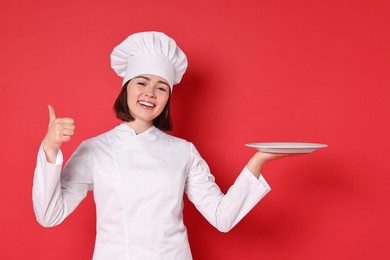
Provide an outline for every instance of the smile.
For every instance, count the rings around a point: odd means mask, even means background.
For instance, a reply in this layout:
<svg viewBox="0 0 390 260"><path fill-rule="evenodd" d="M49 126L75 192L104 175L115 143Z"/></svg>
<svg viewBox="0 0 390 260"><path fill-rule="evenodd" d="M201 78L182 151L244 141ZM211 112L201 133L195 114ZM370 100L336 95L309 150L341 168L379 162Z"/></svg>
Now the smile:
<svg viewBox="0 0 390 260"><path fill-rule="evenodd" d="M146 108L150 108L148 109L153 108L156 106L156 105L150 102L144 101L138 101L138 105L139 103L142 107Z"/></svg>

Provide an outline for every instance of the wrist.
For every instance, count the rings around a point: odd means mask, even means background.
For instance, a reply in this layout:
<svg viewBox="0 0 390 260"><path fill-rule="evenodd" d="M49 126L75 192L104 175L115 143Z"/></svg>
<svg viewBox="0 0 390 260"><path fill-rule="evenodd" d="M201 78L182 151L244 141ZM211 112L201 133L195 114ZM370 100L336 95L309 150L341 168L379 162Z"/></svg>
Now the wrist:
<svg viewBox="0 0 390 260"><path fill-rule="evenodd" d="M261 166L262 168L263 163L262 161L258 159L255 156L251 158L247 165L248 170L255 176L258 178L260 174Z"/></svg>
<svg viewBox="0 0 390 260"><path fill-rule="evenodd" d="M47 147L43 141L42 146L43 150L46 156L47 161L50 163L54 163L56 162L57 152L58 154L58 149Z"/></svg>

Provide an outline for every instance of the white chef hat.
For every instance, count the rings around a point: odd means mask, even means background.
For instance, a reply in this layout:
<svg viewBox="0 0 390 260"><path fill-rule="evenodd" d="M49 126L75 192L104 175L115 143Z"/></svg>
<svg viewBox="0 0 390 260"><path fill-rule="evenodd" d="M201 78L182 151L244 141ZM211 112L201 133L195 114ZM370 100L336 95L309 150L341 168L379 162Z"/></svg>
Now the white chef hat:
<svg viewBox="0 0 390 260"><path fill-rule="evenodd" d="M159 32L139 32L131 35L117 46L116 46L111 54L111 66L118 75L124 78L122 86L129 80L136 76L143 74L150 74L162 77L167 80L172 90L173 86L174 85L179 83L188 65L186 56L182 50L177 46L175 41L163 33Z"/></svg>

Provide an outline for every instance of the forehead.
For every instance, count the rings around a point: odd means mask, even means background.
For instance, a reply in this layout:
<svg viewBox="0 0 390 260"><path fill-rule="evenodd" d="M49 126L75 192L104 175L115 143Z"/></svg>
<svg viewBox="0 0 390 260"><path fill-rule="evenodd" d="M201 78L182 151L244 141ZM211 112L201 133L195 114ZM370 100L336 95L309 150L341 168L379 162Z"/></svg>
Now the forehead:
<svg viewBox="0 0 390 260"><path fill-rule="evenodd" d="M163 82L167 84L168 84L168 81L164 78L156 75L150 74L142 74L134 77L135 78L139 78L151 81L159 82Z"/></svg>

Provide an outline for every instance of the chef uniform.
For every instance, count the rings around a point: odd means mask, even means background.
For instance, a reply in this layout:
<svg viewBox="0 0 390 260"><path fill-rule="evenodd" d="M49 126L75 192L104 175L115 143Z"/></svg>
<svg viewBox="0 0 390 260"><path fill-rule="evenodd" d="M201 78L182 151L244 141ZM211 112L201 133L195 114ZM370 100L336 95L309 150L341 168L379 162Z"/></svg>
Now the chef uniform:
<svg viewBox="0 0 390 260"><path fill-rule="evenodd" d="M97 216L97 233L93 259L98 260L152 260L156 259L171 260L187 260L192 259L186 231L183 221L183 197L184 191L190 200L207 220L220 231L227 232L239 222L271 189L261 175L258 179L245 167L226 194L222 193L208 167L192 143L165 133L153 126L138 135L129 125L123 123L108 132L82 142L62 170L63 160L61 150L57 155L56 161L53 165L47 161L43 147L39 148L33 186L33 197L34 209L38 222L45 227L57 226L70 214L85 197L88 190L92 190L96 206ZM179 82L187 66L186 58L173 40L164 34L155 32L146 32L132 35L116 48L111 56L114 69L125 78L124 83L136 75L151 74L164 77L172 86ZM138 51L136 59L146 62L141 58L145 53L149 62L155 60L151 69L148 63L140 64L138 60L131 65L133 53ZM138 64L135 74L127 66L118 66L118 53L126 59L127 64L133 67ZM168 66L172 69L163 68L159 70L158 66ZM158 59L150 53L158 54Z"/></svg>

